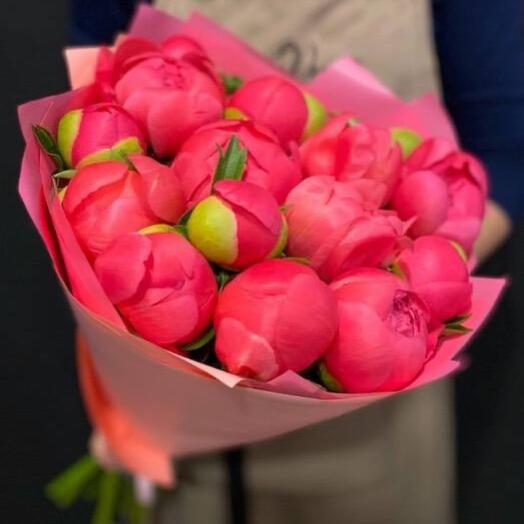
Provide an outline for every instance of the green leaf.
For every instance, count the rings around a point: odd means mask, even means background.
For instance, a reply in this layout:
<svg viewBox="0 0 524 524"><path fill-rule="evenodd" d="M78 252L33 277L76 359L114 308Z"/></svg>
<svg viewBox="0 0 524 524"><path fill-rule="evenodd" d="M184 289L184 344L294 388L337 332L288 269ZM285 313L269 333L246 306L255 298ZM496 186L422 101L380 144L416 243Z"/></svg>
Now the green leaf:
<svg viewBox="0 0 524 524"><path fill-rule="evenodd" d="M199 349L203 347L211 341L215 336L215 331L213 327L210 327L209 330L204 333L200 338L193 342L184 346L185 351L193 351Z"/></svg>
<svg viewBox="0 0 524 524"><path fill-rule="evenodd" d="M176 224L173 228L175 231L182 235L186 238L188 238L188 234L187 227L186 225L178 224Z"/></svg>
<svg viewBox="0 0 524 524"><path fill-rule="evenodd" d="M441 335L443 337L451 337L459 335L466 335L466 334L471 332L472 330L473 329L467 327L460 324L453 324L445 327Z"/></svg>
<svg viewBox="0 0 524 524"><path fill-rule="evenodd" d="M471 317L471 313L466 313L468 314L459 315L453 318L445 324L447 325L454 324L458 324L462 323L467 320Z"/></svg>
<svg viewBox="0 0 524 524"><path fill-rule="evenodd" d="M240 146L240 143L235 134L229 141L225 154L219 146L217 146L219 153L219 158L213 179L213 185L220 180L241 180L246 166L247 154L246 150Z"/></svg>
<svg viewBox="0 0 524 524"><path fill-rule="evenodd" d="M90 524L116 524L117 502L120 486L121 478L119 473L114 471L108 471L103 473L100 483L98 497L94 513Z"/></svg>
<svg viewBox="0 0 524 524"><path fill-rule="evenodd" d="M192 207L191 209L187 210L179 219L176 225L179 226L186 226L192 213L193 209Z"/></svg>
<svg viewBox="0 0 524 524"><path fill-rule="evenodd" d="M326 388L329 391L338 393L343 392L343 388L338 382L328 371L326 367L323 363L320 363L318 369L319 377L321 382Z"/></svg>
<svg viewBox="0 0 524 524"><path fill-rule="evenodd" d="M388 266L387 269L389 271L397 276L402 279L405 279L405 275L397 261L395 261Z"/></svg>
<svg viewBox="0 0 524 524"><path fill-rule="evenodd" d="M236 75L232 75L222 74L221 76L224 87L227 94L230 95L237 91L241 87L243 83L243 79Z"/></svg>
<svg viewBox="0 0 524 524"><path fill-rule="evenodd" d="M229 281L233 276L233 275L223 270L219 270L219 271L216 275L216 279L219 290L222 290L224 287Z"/></svg>
<svg viewBox="0 0 524 524"><path fill-rule="evenodd" d="M82 494L85 488L100 474L102 470L93 458L89 455L86 455L80 459L57 476L45 487L46 496L57 506L61 508L67 508L77 501Z"/></svg>
<svg viewBox="0 0 524 524"><path fill-rule="evenodd" d="M444 328L441 334L442 337L450 337L460 335L464 335L472 330L463 324L472 314L468 313L467 314L458 316L452 319L446 323Z"/></svg>
<svg viewBox="0 0 524 524"><path fill-rule="evenodd" d="M76 173L76 169L66 169L68 170L63 170L56 173L52 176L56 179L62 179L69 180L73 178Z"/></svg>
<svg viewBox="0 0 524 524"><path fill-rule="evenodd" d="M57 170L61 171L65 169L66 165L60 153L55 140L51 133L45 128L36 124L32 124L32 132L43 151L52 159L55 164Z"/></svg>

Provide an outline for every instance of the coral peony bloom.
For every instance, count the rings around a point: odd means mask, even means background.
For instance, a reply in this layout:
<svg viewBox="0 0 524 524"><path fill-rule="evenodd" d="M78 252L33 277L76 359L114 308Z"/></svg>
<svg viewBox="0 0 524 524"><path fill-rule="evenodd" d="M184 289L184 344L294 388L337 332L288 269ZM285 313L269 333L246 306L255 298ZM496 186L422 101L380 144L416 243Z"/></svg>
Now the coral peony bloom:
<svg viewBox="0 0 524 524"><path fill-rule="evenodd" d="M299 372L307 368L320 358L332 340L336 330L336 302L331 291L310 268L298 263L283 259L274 259L255 264L228 283L219 297L214 317L216 333L216 352L219 359L228 371L246 377L267 381L288 370Z"/></svg>
<svg viewBox="0 0 524 524"><path fill-rule="evenodd" d="M217 296L217 287L213 272L204 258L181 234L174 232L154 232L149 234L129 233L120 237L96 259L94 266L97 277L110 300L133 330L145 339L162 346L167 347L191 342L198 338L210 323Z"/></svg>
<svg viewBox="0 0 524 524"><path fill-rule="evenodd" d="M470 154L456 150L453 145L444 139L435 138L424 141L406 160L406 172L391 202L401 218L405 220L417 217L410 233L414 237L435 233L446 237L457 242L470 254L475 240L478 235L483 218L487 191L487 178L483 166Z"/></svg>
<svg viewBox="0 0 524 524"><path fill-rule="evenodd" d="M81 246L90 258L97 256L116 238L125 233L139 230L147 226L160 222L175 223L187 208L179 182L169 168L148 157L140 155L128 155L135 169L130 169L124 162L108 161L88 165L79 169L69 184L63 200L63 208Z"/></svg>
<svg viewBox="0 0 524 524"><path fill-rule="evenodd" d="M411 246L402 251L396 262L396 266L409 282L416 293L425 301L432 316L440 322L445 322L468 313L471 308L472 285L470 281L467 264L455 246L448 239L438 236L423 236L416 239Z"/></svg>
<svg viewBox="0 0 524 524"><path fill-rule="evenodd" d="M330 281L341 273L355 267L385 265L392 260L404 232L404 225L393 212L370 209L360 193L353 186L340 182L329 176L318 176L305 179L288 196L285 213L288 224L288 244L285 252L292 256L305 257L323 279Z"/></svg>
<svg viewBox="0 0 524 524"><path fill-rule="evenodd" d="M320 102L311 95L304 92L292 82L278 76L267 76L248 81L235 92L229 102L226 112L235 115L251 119L269 129L277 136L284 147L288 146L290 142L299 142L310 136L324 125L327 117L325 109Z"/></svg>
<svg viewBox="0 0 524 524"><path fill-rule="evenodd" d="M208 260L235 270L243 269L266 258L271 258L280 254L284 247L287 239L287 226L276 201L272 195L264 189L246 182L230 180L221 180L214 185L213 194L197 204L192 213L187 224L188 237L191 242Z"/></svg>
<svg viewBox="0 0 524 524"><path fill-rule="evenodd" d="M392 206L403 220L415 219L409 230L409 235L415 238L423 235L430 234L437 230L446 220L451 203L448 186L444 178L436 172L430 171L417 171L407 174L403 177L393 196Z"/></svg>
<svg viewBox="0 0 524 524"><path fill-rule="evenodd" d="M166 58L177 60L185 60L204 70L220 83L219 77L216 72L211 60L203 48L198 42L191 38L183 35L173 35L162 42L158 44L146 38L132 36L128 36L121 40L114 53L105 56L101 65L106 65L107 69L111 71L113 82L119 78L131 68L139 62L152 57L162 56ZM108 51L106 47L102 49Z"/></svg>
<svg viewBox="0 0 524 524"><path fill-rule="evenodd" d="M402 154L400 146L396 143L389 130L366 125L356 122L348 112L334 118L322 129L303 144L300 149L302 165L306 176L325 175L334 176L337 180L355 184L362 191L367 190L376 194L380 189L382 196L382 205L388 201L399 179L402 165Z"/></svg>
<svg viewBox="0 0 524 524"><path fill-rule="evenodd" d="M59 122L57 134L57 141L60 153L68 167L75 168L91 163L107 160L121 160L123 155L133 153L143 153L146 148L144 137L139 127L130 114L118 105L110 103L101 103L70 111L63 116Z"/></svg>
<svg viewBox="0 0 524 524"><path fill-rule="evenodd" d="M344 391L355 393L399 390L411 383L422 370L426 359L428 336L426 320L428 315L424 304L413 292L408 289L402 280L388 271L372 268L360 268L347 273L331 284L333 290L338 301L338 314L339 322L338 333L332 344L323 357L324 375L328 377Z"/></svg>
<svg viewBox="0 0 524 524"><path fill-rule="evenodd" d="M210 194L212 181L219 159L219 150L225 151L232 137L236 136L247 153L247 158L242 180L267 189L276 199L279 204L283 203L288 193L302 179L298 160L287 155L270 132L252 122L242 121L223 120L203 127L184 143L172 165L172 169L181 182L190 207Z"/></svg>
<svg viewBox="0 0 524 524"><path fill-rule="evenodd" d="M219 119L223 113L224 95L222 84L213 69L209 59L197 43L186 37L172 37L159 46L146 40L138 38L127 38L117 49L113 56L106 48L100 53L97 76L97 80L101 91L107 96L111 96L129 112L143 128L155 152L160 156L173 156L177 151L181 143L193 132L201 126Z"/></svg>

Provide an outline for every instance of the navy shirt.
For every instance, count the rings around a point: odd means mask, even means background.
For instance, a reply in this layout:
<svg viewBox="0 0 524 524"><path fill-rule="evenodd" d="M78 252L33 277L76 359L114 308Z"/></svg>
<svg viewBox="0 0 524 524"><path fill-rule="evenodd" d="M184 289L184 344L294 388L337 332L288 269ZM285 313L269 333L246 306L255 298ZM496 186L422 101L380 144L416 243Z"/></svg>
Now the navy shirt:
<svg viewBox="0 0 524 524"><path fill-rule="evenodd" d="M435 41L440 64L442 82L445 101L456 125L464 147L478 155L487 165L490 175L492 198L502 205L515 219L520 220L524 217L524 2L520 0L433 0L433 12Z"/></svg>
<svg viewBox="0 0 524 524"><path fill-rule="evenodd" d="M115 34L126 29L138 3L151 3L137 0L72 0L72 40L75 45L104 44L112 43Z"/></svg>

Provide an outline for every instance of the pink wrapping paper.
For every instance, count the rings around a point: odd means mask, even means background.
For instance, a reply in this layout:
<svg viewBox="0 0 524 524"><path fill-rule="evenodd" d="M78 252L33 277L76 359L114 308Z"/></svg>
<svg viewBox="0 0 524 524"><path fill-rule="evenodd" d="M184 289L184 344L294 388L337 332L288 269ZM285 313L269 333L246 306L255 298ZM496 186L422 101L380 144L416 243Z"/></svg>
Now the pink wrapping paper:
<svg viewBox="0 0 524 524"><path fill-rule="evenodd" d="M349 395L329 393L290 371L267 384L244 379L166 351L129 333L113 306L104 294L64 215L51 183L52 166L31 135L30 124L39 123L54 132L59 118L66 110L86 104L93 97L89 86L78 90L28 103L20 107L19 116L26 143L19 186L21 196L45 243L79 327L78 360L81 386L88 411L93 422L104 434L114 452L127 469L165 485L174 483L170 459L261 440L342 415L384 398L392 394ZM440 136L455 140L454 131L445 113L434 97L429 95L408 103L399 99L349 57L336 62L309 84L308 88L335 110L351 110L364 119L386 126L404 125L415 129L425 136ZM222 70L248 77L281 72L239 40L200 15L194 15L185 23L142 5L133 23L130 33L159 40L178 32L197 38ZM458 354L487 317L505 285L502 279L473 278L473 311L467 325L475 330L467 336L445 340L440 350L409 389L422 386L448 375L459 368ZM80 49L65 52L73 87L87 86L92 79L96 50Z"/></svg>

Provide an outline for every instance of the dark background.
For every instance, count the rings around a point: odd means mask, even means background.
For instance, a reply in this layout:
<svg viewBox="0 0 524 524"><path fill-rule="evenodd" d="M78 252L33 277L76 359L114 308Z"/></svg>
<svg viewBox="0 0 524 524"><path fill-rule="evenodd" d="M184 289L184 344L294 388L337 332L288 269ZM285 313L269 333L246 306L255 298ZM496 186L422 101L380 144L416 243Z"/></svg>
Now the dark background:
<svg viewBox="0 0 524 524"><path fill-rule="evenodd" d="M46 252L17 195L17 179L22 151L22 142L17 123L16 107L19 103L67 90L67 82L61 51L68 37L68 2L64 0L40 1L22 1L4 0L1 5L0 50L1 78L0 82L1 168L1 222L2 232L1 269L3 306L1 320L1 348L3 355L1 367L2 409L0 523L44 524L67 523L81 524L89 522L87 508L78 507L63 514L54 508L43 496L42 487L52 476L83 453L89 430L77 388L74 355L72 319L53 272Z"/></svg>
<svg viewBox="0 0 524 524"><path fill-rule="evenodd" d="M2 308L2 414L1 522L31 524L88 523L89 507L80 506L61 514L43 496L42 487L50 478L84 452L89 430L77 389L74 355L72 320L53 273L45 250L18 197L16 186L22 147L16 116L16 104L66 90L67 82L61 51L69 38L69 2L65 0L41 1L3 1L1 6L0 53L2 71L0 105L2 176L1 204L2 250L2 298L6 306ZM498 255L488 262L480 272L486 274L511 274L513 282L491 324L471 348L472 366L457 378L458 480L459 523L519 523L524 521L522 497L524 493L524 288L524 233L518 227L516 233Z"/></svg>

